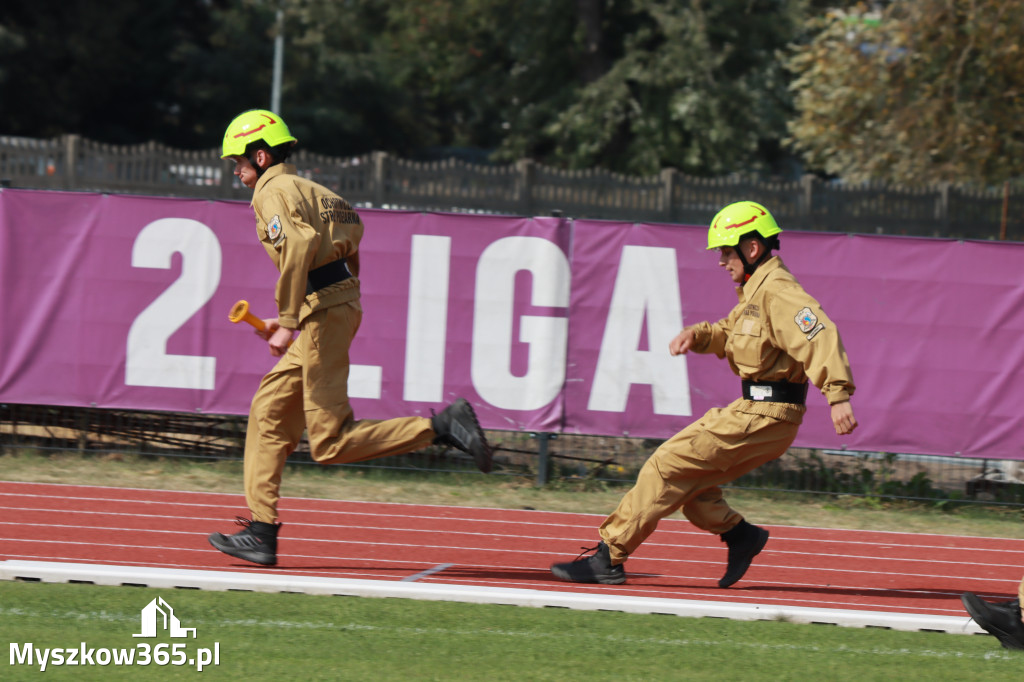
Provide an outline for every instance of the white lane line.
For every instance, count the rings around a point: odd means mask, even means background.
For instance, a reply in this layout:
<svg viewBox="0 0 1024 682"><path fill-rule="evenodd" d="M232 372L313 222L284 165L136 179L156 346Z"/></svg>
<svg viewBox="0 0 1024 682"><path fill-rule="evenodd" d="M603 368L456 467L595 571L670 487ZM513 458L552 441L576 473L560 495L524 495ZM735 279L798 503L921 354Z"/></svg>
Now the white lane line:
<svg viewBox="0 0 1024 682"><path fill-rule="evenodd" d="M803 557L810 554L819 559L823 558L864 563L922 564L965 567L964 561L907 557L885 557L827 552L807 552L770 548L765 555L779 557ZM384 531L417 536L437 534L436 529L418 529L388 526L378 526L309 524L299 522L288 525L374 532L378 535ZM551 543L572 540L565 538L521 534L505 535L496 533L450 530L445 533L449 536L460 536L466 541L472 538L487 538L494 541L514 539ZM65 530L121 532L140 534L149 533L194 536L196 531L146 528L126 528L114 526L96 526L77 524L65 524L60 527ZM450 546L336 539L338 538L290 538L297 542L364 544L382 546L407 546L454 549ZM1015 555L1024 553L1010 550L1001 550L1010 554L1005 563L975 561L969 565L971 571L977 571L980 567L999 569L1007 568L1018 571L1020 561ZM687 551L707 552L719 548L700 545L674 544L648 542L644 544L648 551L656 548L667 549L685 555ZM776 564L766 564L762 562L757 565L796 570L814 570L857 573L875 573L876 571L862 569ZM694 560L682 558L641 556L642 561L706 563L706 560ZM0 526L53 528L52 524L0 521ZM902 572L889 575L942 578L955 577L947 573L939 575ZM480 551L505 551L505 548L471 546L458 549ZM46 538L0 538L9 541L45 542ZM537 550L537 554L556 556L568 553ZM216 522L216 519L190 519Z"/></svg>
<svg viewBox="0 0 1024 682"><path fill-rule="evenodd" d="M820 531L839 534L870 535L875 534L888 537L888 542L863 542L870 545L896 543L900 537L907 538L930 537L1020 542L1017 538L996 538L980 536L917 532L909 533L900 531L845 529L765 524L768 528ZM152 493L169 493L178 496L190 495L194 496L225 497L244 503L244 497L237 495L204 491L178 491L163 489L129 488L72 484L30 483L0 480L0 485L33 486L53 486L103 491L128 491ZM319 505L370 505L380 507L402 507L457 511L464 513L471 508L455 506L356 500L335 500L315 498L289 497L285 502L308 502ZM485 512L511 512L517 514L590 517L603 520L607 515L578 512L544 511L490 507L478 508ZM374 512L356 512L342 509L292 508L285 510L289 513L320 513L402 517L408 515ZM215 504L181 503L171 500L120 499L104 497L100 501L208 507ZM518 520L469 518L445 516L438 516L445 521L471 521L505 523L531 523ZM53 499L53 495L10 492L5 492L4 496L39 497ZM664 529L659 532L667 532L704 535L703 531ZM96 497L82 497L60 496L62 500L98 501ZM811 538L780 538L793 541L830 542L836 541ZM685 521L677 519L664 519L662 525L676 524L687 525ZM565 526L567 528L577 527L588 528L592 526ZM935 546L941 549L954 549L949 547Z"/></svg>

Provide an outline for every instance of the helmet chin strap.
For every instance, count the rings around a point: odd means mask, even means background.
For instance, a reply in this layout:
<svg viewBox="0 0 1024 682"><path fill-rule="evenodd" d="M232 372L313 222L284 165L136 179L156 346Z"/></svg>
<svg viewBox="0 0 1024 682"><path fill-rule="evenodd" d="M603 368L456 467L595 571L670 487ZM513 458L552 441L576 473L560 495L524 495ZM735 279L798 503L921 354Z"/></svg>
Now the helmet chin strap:
<svg viewBox="0 0 1024 682"><path fill-rule="evenodd" d="M247 159L255 170L258 178L262 177L264 173L276 164L281 162L276 159L274 155L264 149L262 149L270 161L266 168L262 168L257 161L258 152L262 150L257 149L251 153L251 156L248 156Z"/></svg>
<svg viewBox="0 0 1024 682"><path fill-rule="evenodd" d="M257 160L257 152L253 152L251 156L247 159L253 167L255 171L258 179L265 173L267 169L262 168L259 164Z"/></svg>
<svg viewBox="0 0 1024 682"><path fill-rule="evenodd" d="M763 262L769 257L771 252L769 251L763 241L759 240L764 248L762 253L758 259L752 263L748 262L741 249L737 247L736 253L743 265L743 266L747 281L759 266Z"/></svg>

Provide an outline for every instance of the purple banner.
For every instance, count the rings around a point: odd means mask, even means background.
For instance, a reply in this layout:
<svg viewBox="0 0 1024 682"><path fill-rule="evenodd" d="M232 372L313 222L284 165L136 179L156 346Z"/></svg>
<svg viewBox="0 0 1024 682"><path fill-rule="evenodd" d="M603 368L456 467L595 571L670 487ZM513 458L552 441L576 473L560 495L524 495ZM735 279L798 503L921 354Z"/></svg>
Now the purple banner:
<svg viewBox="0 0 1024 682"><path fill-rule="evenodd" d="M715 356L669 357L666 346L683 325L723 318L737 301L731 280L705 248L706 227L363 210L366 232L362 248L363 325L353 346L350 390L358 419L427 414L460 394L474 402L485 428L667 438L707 410L739 395L739 379ZM275 317L273 294L277 273L257 241L251 208L245 203L3 189L0 193L0 311L6 324L0 357L0 402L244 414L260 378L275 362L249 326L227 321L232 304L244 298L258 317ZM785 232L780 256L840 327L858 387L853 403L861 427L850 437L835 437L824 398L813 389L797 446L1022 459L1021 331L1024 327L1024 288L1018 282L1024 252L1019 244Z"/></svg>
<svg viewBox="0 0 1024 682"><path fill-rule="evenodd" d="M1024 459L1024 420L1017 406L1024 397L1021 327L1024 323L1024 290L1016 274L1024 263L1024 244L786 232L779 255L840 328L858 388L852 403L861 426L852 436L836 437L824 398L812 388L797 446L891 452ZM737 302L730 276L717 266L717 253L706 251L706 227L622 224L581 220L574 223L572 332L568 351L573 372L566 389L567 428L583 433L617 432L660 437L739 396L740 384L723 359L695 354L670 359L666 347L679 325L722 319ZM610 387L612 392L595 402L595 388Z"/></svg>
<svg viewBox="0 0 1024 682"><path fill-rule="evenodd" d="M378 418L410 414L425 414L461 395L476 404L479 418L488 428L560 431L563 381L554 368L564 363L565 337L558 338L557 327L567 327L569 297L568 222L552 218L516 218L450 214L362 210L366 231L361 247L363 322L352 348L353 370L349 385L357 415Z"/></svg>

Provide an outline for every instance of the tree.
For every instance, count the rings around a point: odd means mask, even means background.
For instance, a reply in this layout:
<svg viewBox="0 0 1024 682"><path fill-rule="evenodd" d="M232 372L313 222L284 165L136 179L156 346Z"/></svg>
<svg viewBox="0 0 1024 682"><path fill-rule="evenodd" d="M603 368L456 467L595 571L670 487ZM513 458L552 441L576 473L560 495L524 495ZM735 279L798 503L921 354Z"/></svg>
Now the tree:
<svg viewBox="0 0 1024 682"><path fill-rule="evenodd" d="M276 10L285 10L285 51L282 113L305 149L331 155L356 155L376 149L413 157L458 147L490 151L495 161L525 158L570 168L600 167L633 174L650 174L669 166L700 176L769 169L786 155L781 145L791 107L787 78L778 54L803 28L807 13L824 0L582 0L554 2L547 0L382 0L157 0L109 5L81 0L36 0L14 4L0 19L0 133L44 137L73 132L105 142L132 143L153 139L172 146L210 148L219 144L226 124L242 109L269 106Z"/></svg>
<svg viewBox="0 0 1024 682"><path fill-rule="evenodd" d="M780 157L789 105L786 76L778 54L801 30L812 2L779 2L772 0L579 0L568 2L481 0L438 0L408 4L392 18L404 19L406 39L399 46L416 66L408 82L430 83L434 89L422 99L441 124L445 110L454 114L454 141L496 148L495 158L506 161L526 157L572 168L601 167L628 173L649 174L668 166L703 175L767 168Z"/></svg>
<svg viewBox="0 0 1024 682"><path fill-rule="evenodd" d="M98 3L81 0L33 0L29 2L7 3L0 24L0 121L4 133L45 137L74 132L107 142L128 143L157 139L175 145L194 139L188 127L180 123L188 93L187 83L182 82L177 57L184 46L199 41L208 28L209 1L150 0L145 3Z"/></svg>
<svg viewBox="0 0 1024 682"><path fill-rule="evenodd" d="M1021 115L1024 91L1024 53L1020 41L1020 29L1024 24L1024 3L995 0L918 0L914 2L894 2L879 14L860 5L847 12L834 12L815 22L815 39L795 49L787 64L795 75L793 90L797 114L789 124L791 143L812 168L854 182L875 180L912 185L942 182L994 184L1024 173L1024 119Z"/></svg>
<svg viewBox="0 0 1024 682"><path fill-rule="evenodd" d="M432 130L432 145L497 150L508 137L533 132L560 109L569 104L577 78L572 39L576 25L574 4L569 2L482 0L435 0L431 2L409 0L395 3L389 15L394 62L402 67L395 73L404 91L411 93L420 114ZM509 154L500 154L500 160L511 160L527 154L522 149ZM545 150L531 148L529 155L543 156Z"/></svg>
<svg viewBox="0 0 1024 682"><path fill-rule="evenodd" d="M547 124L543 132L556 142L556 156L575 167L601 165L632 173L651 173L668 166L698 175L718 175L732 172L765 170L778 160L789 104L785 75L777 53L792 40L802 25L808 5L800 2L782 3L758 0L720 0L716 2L676 2L669 0L634 0L619 7L615 21L628 30L618 37L610 69L599 78L580 87L573 103Z"/></svg>
<svg viewBox="0 0 1024 682"><path fill-rule="evenodd" d="M274 41L276 34L276 3L270 0L198 0L203 6L202 23L194 26L194 33L189 38L176 40L165 58L171 68L160 89L162 97L174 102L173 115L168 117L168 131L154 138L168 145L207 149L220 146L226 126L240 112L249 109L270 107Z"/></svg>
<svg viewBox="0 0 1024 682"><path fill-rule="evenodd" d="M287 41L281 112L304 148L321 153L336 155L355 155L379 149L406 156L420 145L431 144L433 132L418 105L417 90L406 87L403 65L398 61L391 17L392 5L403 6L405 2L392 3L385 0L361 0L357 2L338 2L334 0L283 0Z"/></svg>

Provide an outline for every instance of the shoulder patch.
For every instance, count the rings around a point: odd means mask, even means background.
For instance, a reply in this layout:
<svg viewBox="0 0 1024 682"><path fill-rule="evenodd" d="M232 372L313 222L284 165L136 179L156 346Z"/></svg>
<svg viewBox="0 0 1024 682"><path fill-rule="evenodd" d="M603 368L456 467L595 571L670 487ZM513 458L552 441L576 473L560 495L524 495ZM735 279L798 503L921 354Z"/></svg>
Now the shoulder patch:
<svg viewBox="0 0 1024 682"><path fill-rule="evenodd" d="M274 215L272 219L268 222L266 230L268 239L272 242L275 247L280 245L280 243L284 240L285 236L279 215Z"/></svg>
<svg viewBox="0 0 1024 682"><path fill-rule="evenodd" d="M813 313L809 307L805 307L797 313L794 319L799 329L805 334L808 341L811 341L820 332L825 329L825 324L819 322L817 316Z"/></svg>
<svg viewBox="0 0 1024 682"><path fill-rule="evenodd" d="M811 331L816 325L818 320L817 316L813 313L809 307L805 307L797 313L794 319L800 330L805 334Z"/></svg>

